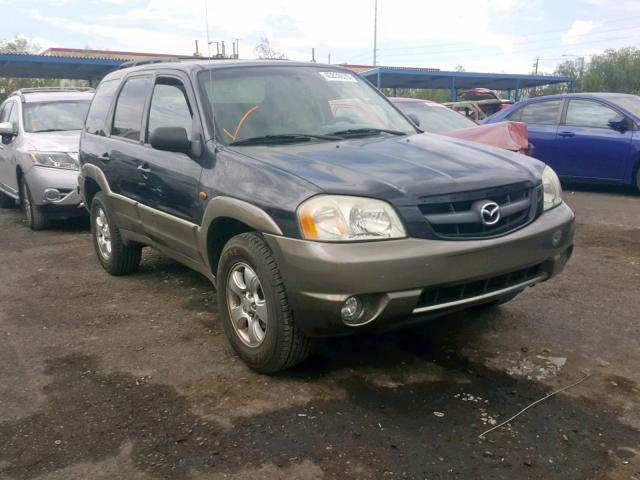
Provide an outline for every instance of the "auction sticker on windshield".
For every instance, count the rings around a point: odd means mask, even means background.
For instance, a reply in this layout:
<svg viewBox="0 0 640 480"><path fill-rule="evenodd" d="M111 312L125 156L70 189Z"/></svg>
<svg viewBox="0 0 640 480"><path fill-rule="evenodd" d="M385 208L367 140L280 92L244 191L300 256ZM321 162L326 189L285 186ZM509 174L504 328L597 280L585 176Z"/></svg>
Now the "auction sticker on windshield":
<svg viewBox="0 0 640 480"><path fill-rule="evenodd" d="M329 81L333 81L350 82L357 83L357 80L350 74L342 72L332 71L327 71L325 72L318 72L325 80Z"/></svg>

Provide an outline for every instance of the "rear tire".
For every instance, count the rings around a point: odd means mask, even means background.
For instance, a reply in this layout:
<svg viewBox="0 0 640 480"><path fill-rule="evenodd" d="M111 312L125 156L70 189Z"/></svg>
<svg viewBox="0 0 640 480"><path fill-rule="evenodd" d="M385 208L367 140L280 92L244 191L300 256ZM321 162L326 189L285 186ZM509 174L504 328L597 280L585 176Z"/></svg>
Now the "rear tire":
<svg viewBox="0 0 640 480"><path fill-rule="evenodd" d="M25 177L22 177L21 181L20 196L21 205L28 224L31 229L35 231L42 230L48 228L50 223L48 218L34 202Z"/></svg>
<svg viewBox="0 0 640 480"><path fill-rule="evenodd" d="M277 263L271 251L260 235L256 233L244 233L234 237L225 245L219 261L217 273L217 291L219 310L226 336L237 354L250 368L262 373L273 373L293 366L305 360L311 351L311 340L303 335L295 323L289 306L286 292Z"/></svg>
<svg viewBox="0 0 640 480"><path fill-rule="evenodd" d="M141 245L125 245L121 236L120 231L113 220L102 192L98 192L93 199L91 206L91 228L94 246L98 259L105 270L112 275L116 276L129 274L135 272L138 268L141 259L142 249Z"/></svg>
<svg viewBox="0 0 640 480"><path fill-rule="evenodd" d="M636 173L636 189L638 194L640 194L640 166L639 166Z"/></svg>
<svg viewBox="0 0 640 480"><path fill-rule="evenodd" d="M7 195L2 192L0 192L0 208L13 208L17 205L16 204L15 200L11 197Z"/></svg>

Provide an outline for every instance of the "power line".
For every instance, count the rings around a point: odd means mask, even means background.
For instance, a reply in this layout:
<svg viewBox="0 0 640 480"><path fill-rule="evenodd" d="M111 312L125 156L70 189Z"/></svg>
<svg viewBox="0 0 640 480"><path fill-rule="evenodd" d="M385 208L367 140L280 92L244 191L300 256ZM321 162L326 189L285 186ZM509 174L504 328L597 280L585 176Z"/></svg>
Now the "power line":
<svg viewBox="0 0 640 480"><path fill-rule="evenodd" d="M537 32L522 37L526 39L533 37L542 36L554 36L549 34L567 33L566 28L561 30L552 30ZM596 34L599 34L609 32L617 32L622 30L633 29L637 28L637 25L631 25L627 27L619 27L611 29L597 31ZM602 22L607 24L614 23L621 21L625 22L634 20L640 18L640 15L636 15ZM423 48L425 47L393 47L385 48L384 51L397 50L405 50L408 48ZM429 50L436 48L461 45L459 41L455 43L441 44L437 47L429 47ZM524 42L528 44L537 42L539 40L535 40L532 42Z"/></svg>
<svg viewBox="0 0 640 480"><path fill-rule="evenodd" d="M423 56L430 55L435 56L445 54L458 54L471 53L481 51L481 52L494 47L474 47L472 48L464 48L449 50L440 50L419 52L393 53L383 53L387 50L382 50L379 57L402 57ZM512 55L520 53L541 50L546 50L557 49L556 45L557 41L552 40L537 44L534 48L520 49L515 49L511 52L497 53L493 51L489 54L492 56L499 56ZM567 49L576 45L588 45L596 43L600 43L619 40L628 40L630 36L626 35L621 37L606 37L594 39L592 36L590 40L570 43L566 45ZM536 45L536 43L526 43L522 45ZM554 45L550 48L547 48L548 45ZM637 27L635 30L640 31Z"/></svg>

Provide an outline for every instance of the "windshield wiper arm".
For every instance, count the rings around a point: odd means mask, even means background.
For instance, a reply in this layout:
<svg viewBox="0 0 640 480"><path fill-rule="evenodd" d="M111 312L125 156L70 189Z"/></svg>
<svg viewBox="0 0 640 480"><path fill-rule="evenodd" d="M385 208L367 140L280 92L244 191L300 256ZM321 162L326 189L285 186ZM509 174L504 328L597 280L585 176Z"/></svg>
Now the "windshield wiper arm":
<svg viewBox="0 0 640 480"><path fill-rule="evenodd" d="M303 142L316 139L320 140L333 141L343 139L339 136L331 135L297 134L275 134L273 135L268 135L252 137L245 139L239 140L229 143L230 146L254 145L265 144L273 144L292 143Z"/></svg>
<svg viewBox="0 0 640 480"><path fill-rule="evenodd" d="M60 131L64 131L81 130L79 129L63 129L49 128L51 129L47 129L37 130L30 133L32 133L54 132Z"/></svg>
<svg viewBox="0 0 640 480"><path fill-rule="evenodd" d="M354 136L366 136L375 135L381 133L386 133L394 135L399 136L407 135L407 132L396 130L388 129L376 128L370 127L372 128L361 128L349 129L333 132L332 131L331 135L337 135L345 137Z"/></svg>

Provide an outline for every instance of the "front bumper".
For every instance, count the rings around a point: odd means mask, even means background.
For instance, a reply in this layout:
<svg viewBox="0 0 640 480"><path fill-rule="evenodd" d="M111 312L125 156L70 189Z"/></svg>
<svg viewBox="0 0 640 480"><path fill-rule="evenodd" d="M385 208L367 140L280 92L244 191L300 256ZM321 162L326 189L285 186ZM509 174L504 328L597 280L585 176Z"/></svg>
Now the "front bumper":
<svg viewBox="0 0 640 480"><path fill-rule="evenodd" d="M47 212L47 214L53 216L66 217L86 215L86 211L82 207L82 201L77 186L78 171L38 166L34 166L27 172L25 177L30 190L33 202ZM59 198L52 200L47 199L44 193L48 190L55 190L59 192Z"/></svg>
<svg viewBox="0 0 640 480"><path fill-rule="evenodd" d="M281 236L265 235L266 240L277 258L297 324L307 335L314 336L345 334L361 329L386 329L495 299L552 277L561 272L572 251L575 215L565 203L557 207L544 213L530 225L503 237L483 240L456 241L416 239L412 238L375 242L343 243L329 243L306 241ZM446 302L427 307L421 306L426 288L436 286L441 287L479 281L535 267L536 275L525 278L511 290L500 289L456 303ZM340 309L344 301L352 295L359 295L365 306L363 315L355 326L343 323L340 318Z"/></svg>

